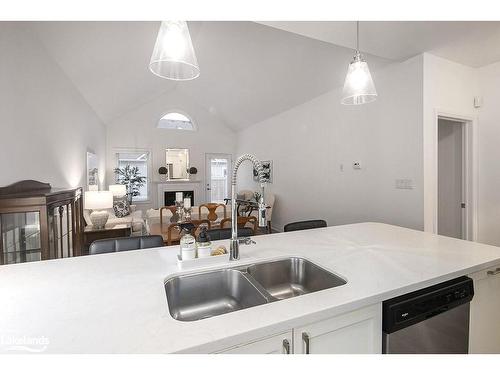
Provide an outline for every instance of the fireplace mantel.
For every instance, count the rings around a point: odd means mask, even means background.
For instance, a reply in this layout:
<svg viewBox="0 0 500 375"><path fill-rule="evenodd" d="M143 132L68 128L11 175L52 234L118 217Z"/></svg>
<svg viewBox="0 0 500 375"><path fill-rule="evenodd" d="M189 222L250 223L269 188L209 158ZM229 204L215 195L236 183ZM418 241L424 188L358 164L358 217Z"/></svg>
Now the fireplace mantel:
<svg viewBox="0 0 500 375"><path fill-rule="evenodd" d="M177 179L179 180L174 180L156 181L152 181L152 184L185 184L194 183L198 183L198 184L202 182L201 180L193 180Z"/></svg>
<svg viewBox="0 0 500 375"><path fill-rule="evenodd" d="M152 182L157 185L157 202L159 207L162 207L164 202L164 193L167 192L193 190L194 192L194 205L199 205L205 201L205 192L202 186L201 181L197 180L181 180L177 181L169 180L170 181L158 182Z"/></svg>

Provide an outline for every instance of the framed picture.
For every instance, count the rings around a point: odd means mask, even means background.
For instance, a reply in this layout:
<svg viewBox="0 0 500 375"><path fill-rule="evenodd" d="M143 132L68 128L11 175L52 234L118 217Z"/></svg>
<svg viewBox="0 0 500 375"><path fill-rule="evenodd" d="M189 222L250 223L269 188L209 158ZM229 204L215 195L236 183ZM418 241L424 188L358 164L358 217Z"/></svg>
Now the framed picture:
<svg viewBox="0 0 500 375"><path fill-rule="evenodd" d="M272 183L273 171L273 162L271 161L261 161L262 167L263 165L264 177L267 183ZM255 181L259 181L257 170L253 168L253 176Z"/></svg>
<svg viewBox="0 0 500 375"><path fill-rule="evenodd" d="M90 186L95 185L99 185L99 172L98 168L99 164L98 160L97 155L91 152L87 152L87 187Z"/></svg>

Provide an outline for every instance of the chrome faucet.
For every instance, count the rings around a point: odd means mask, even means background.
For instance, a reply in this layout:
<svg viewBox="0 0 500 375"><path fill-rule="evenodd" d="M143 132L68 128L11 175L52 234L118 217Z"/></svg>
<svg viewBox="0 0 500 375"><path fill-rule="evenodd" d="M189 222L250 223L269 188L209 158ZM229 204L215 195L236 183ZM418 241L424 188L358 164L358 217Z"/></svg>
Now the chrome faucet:
<svg viewBox="0 0 500 375"><path fill-rule="evenodd" d="M232 225L232 231L230 247L230 260L239 260L239 246L240 240L238 239L237 228L237 219L236 190L237 174L239 167L243 161L248 160L252 162L254 168L257 172L261 188L261 193L258 204L258 223L259 227L266 227L267 223L266 216L266 207L264 203L264 188L266 180L265 181L263 168L261 162L254 156L250 154L242 154L236 161L233 170L231 184L231 203L232 215L231 219ZM242 243L246 244L255 243L255 242L249 239L242 239Z"/></svg>

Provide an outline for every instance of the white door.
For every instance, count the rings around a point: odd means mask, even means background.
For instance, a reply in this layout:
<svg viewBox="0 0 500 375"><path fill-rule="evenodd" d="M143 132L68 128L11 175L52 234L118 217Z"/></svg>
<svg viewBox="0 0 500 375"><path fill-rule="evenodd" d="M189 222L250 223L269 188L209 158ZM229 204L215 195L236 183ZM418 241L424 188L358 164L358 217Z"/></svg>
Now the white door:
<svg viewBox="0 0 500 375"><path fill-rule="evenodd" d="M493 353L500 354L500 321L499 317L500 307L500 263L496 266L476 273L470 276L474 282L474 290L475 294L471 303L470 318L469 352L473 354L488 353Z"/></svg>
<svg viewBox="0 0 500 375"><path fill-rule="evenodd" d="M281 334L272 336L251 342L235 346L218 352L222 354L292 354L292 330L281 333Z"/></svg>
<svg viewBox="0 0 500 375"><path fill-rule="evenodd" d="M381 304L376 304L365 308L329 319L310 324L302 327L294 328L294 353L299 354L380 354L382 349L382 308Z"/></svg>
<svg viewBox="0 0 500 375"><path fill-rule="evenodd" d="M438 119L438 226L438 234L461 239L464 238L465 210L464 187L464 123L445 119Z"/></svg>
<svg viewBox="0 0 500 375"><path fill-rule="evenodd" d="M218 154L212 153L210 154L206 154L205 181L206 187L206 202L223 203L225 198L230 198L230 185L231 163L231 154Z"/></svg>

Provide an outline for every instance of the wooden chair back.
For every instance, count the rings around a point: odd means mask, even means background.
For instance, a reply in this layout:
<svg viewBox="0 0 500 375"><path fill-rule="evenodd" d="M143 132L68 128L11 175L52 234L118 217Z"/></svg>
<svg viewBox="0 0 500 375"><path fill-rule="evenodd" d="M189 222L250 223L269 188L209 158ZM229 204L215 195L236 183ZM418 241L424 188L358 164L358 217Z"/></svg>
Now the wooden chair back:
<svg viewBox="0 0 500 375"><path fill-rule="evenodd" d="M181 230L179 224L180 223L173 223L168 226L167 231L167 237L166 244L169 246L176 242L180 240L180 234ZM192 220L188 222L194 224L194 227L191 234L196 237L201 229L202 226L206 226L209 231L211 229L211 225L210 221L206 219L200 220Z"/></svg>
<svg viewBox="0 0 500 375"><path fill-rule="evenodd" d="M223 207L224 213L224 219L227 218L227 209L225 204L219 203L204 203L206 204L201 204L198 208L199 219L200 217L201 219L202 212L202 208L206 208L208 211L207 219L212 222L213 222L217 221L218 217L216 211L218 207Z"/></svg>
<svg viewBox="0 0 500 375"><path fill-rule="evenodd" d="M257 231L258 221L256 217L254 216L238 216L237 219L237 227L240 228L248 227L247 224L249 223L253 226L249 227L253 230L254 235L255 235ZM231 226L231 218L226 218L221 221L220 227L221 229L226 228L230 228Z"/></svg>
<svg viewBox="0 0 500 375"><path fill-rule="evenodd" d="M166 210L170 211L172 214L172 218L171 216L170 222L176 222L177 220L176 215L176 210L177 210L176 206L165 206L160 208L160 230L163 231L163 211Z"/></svg>

